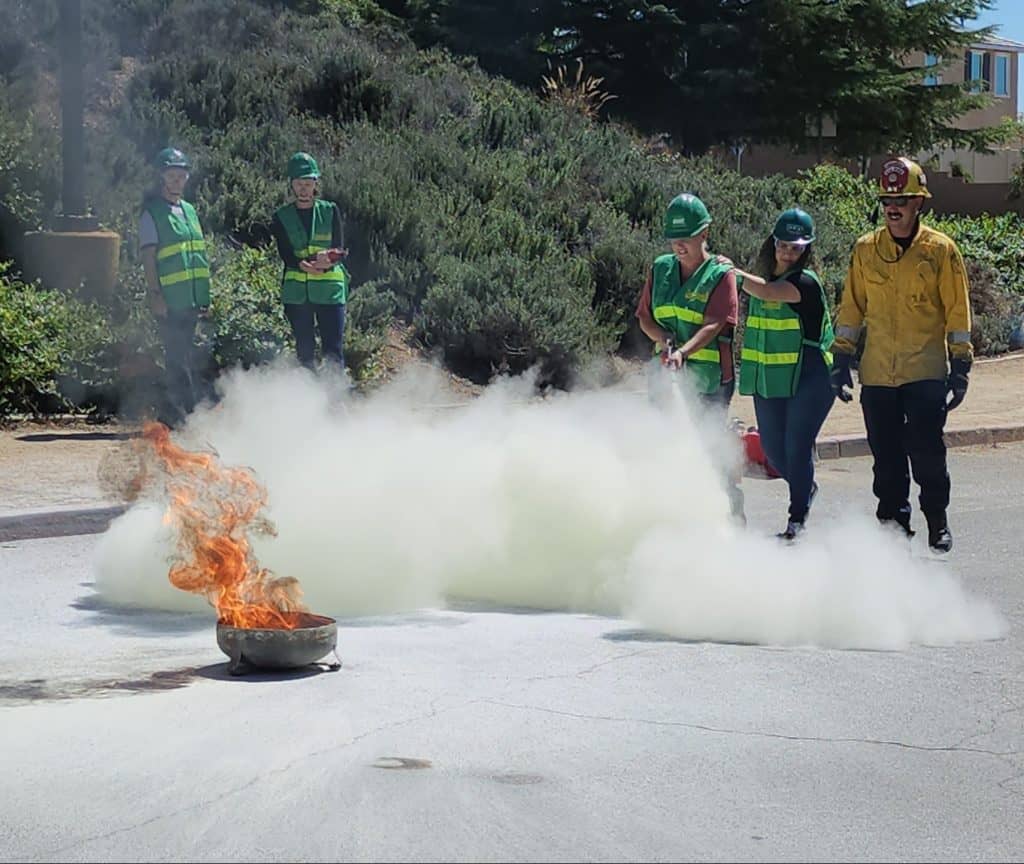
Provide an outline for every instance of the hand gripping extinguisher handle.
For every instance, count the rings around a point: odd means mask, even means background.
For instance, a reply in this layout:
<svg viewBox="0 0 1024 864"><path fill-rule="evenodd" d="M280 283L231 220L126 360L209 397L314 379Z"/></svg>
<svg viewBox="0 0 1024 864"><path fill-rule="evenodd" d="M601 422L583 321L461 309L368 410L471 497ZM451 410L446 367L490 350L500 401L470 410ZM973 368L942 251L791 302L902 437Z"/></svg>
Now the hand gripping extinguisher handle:
<svg viewBox="0 0 1024 864"><path fill-rule="evenodd" d="M665 347L661 356L661 362L663 366L668 366L670 356L675 349L675 345L673 337L670 336L665 339Z"/></svg>

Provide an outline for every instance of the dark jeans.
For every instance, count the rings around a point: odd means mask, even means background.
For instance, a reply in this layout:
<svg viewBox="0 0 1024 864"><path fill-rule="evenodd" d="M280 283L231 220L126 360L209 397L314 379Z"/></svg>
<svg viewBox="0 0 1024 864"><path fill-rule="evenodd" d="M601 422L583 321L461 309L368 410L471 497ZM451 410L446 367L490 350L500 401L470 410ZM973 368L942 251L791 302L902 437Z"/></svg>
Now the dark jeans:
<svg viewBox="0 0 1024 864"><path fill-rule="evenodd" d="M753 401L762 445L769 462L788 484L790 496L789 516L792 521L802 522L806 519L814 477L814 447L817 436L833 404L834 396L830 383L829 372L820 352L807 350L804 354L798 385L793 396L786 398L767 398L754 394Z"/></svg>
<svg viewBox="0 0 1024 864"><path fill-rule="evenodd" d="M946 416L946 384L938 380L915 381L898 387L864 386L861 390L861 403L870 448L874 457L874 493L879 502L876 513L878 518L909 522L911 509L909 504L910 482L909 464L920 490L919 502L922 512L929 518L943 518L950 499L950 485L943 432Z"/></svg>
<svg viewBox="0 0 1024 864"><path fill-rule="evenodd" d="M197 309L168 309L166 317L158 322L165 353L165 372L170 416L163 418L172 426L182 421L194 408L197 402L197 373L195 367L195 336L198 319Z"/></svg>
<svg viewBox="0 0 1024 864"><path fill-rule="evenodd" d="M311 369L315 368L316 330L319 330L323 355L324 359L336 365L338 369L344 369L343 340L346 308L345 304L317 304L308 302L300 304L284 303L285 313L291 325L295 339L298 359L303 366Z"/></svg>
<svg viewBox="0 0 1024 864"><path fill-rule="evenodd" d="M721 384L717 390L710 394L698 393L698 398L705 412L716 420L716 424L725 430L728 418L728 408L735 390L736 383L734 379ZM742 475L734 466L724 465L721 472L722 482L730 502L730 509L733 516L745 522L744 508L745 500L740 484Z"/></svg>

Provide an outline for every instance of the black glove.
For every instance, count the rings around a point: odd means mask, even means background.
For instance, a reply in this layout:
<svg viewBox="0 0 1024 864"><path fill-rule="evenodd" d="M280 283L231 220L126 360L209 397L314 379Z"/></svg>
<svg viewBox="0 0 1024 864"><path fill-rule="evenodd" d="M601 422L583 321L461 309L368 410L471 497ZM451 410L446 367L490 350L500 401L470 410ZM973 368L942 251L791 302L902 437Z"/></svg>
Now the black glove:
<svg viewBox="0 0 1024 864"><path fill-rule="evenodd" d="M950 371L946 381L947 391L947 411L951 411L960 405L964 399L968 388L971 365L971 360L951 359L950 364Z"/></svg>
<svg viewBox="0 0 1024 864"><path fill-rule="evenodd" d="M852 355L844 353L835 352L833 356L833 365L830 373L831 385L835 396L844 402L850 402L853 397L846 387L853 388L853 381L850 367L852 360Z"/></svg>

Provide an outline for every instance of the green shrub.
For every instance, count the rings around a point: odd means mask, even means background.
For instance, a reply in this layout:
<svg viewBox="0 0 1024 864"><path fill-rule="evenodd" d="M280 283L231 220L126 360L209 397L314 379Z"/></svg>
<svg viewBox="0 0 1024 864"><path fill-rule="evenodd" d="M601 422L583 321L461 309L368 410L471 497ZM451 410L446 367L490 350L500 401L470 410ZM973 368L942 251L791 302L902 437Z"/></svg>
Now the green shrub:
<svg viewBox="0 0 1024 864"><path fill-rule="evenodd" d="M105 224L123 234L121 292L102 326L64 337L66 360L32 365L36 390L67 400L71 369L89 384L73 401L94 399L103 386L119 388L126 355L148 358L154 368L161 353L145 303L135 233L143 191L153 183L152 154L170 142L187 150L195 165L186 195L197 209L213 248L214 302L204 329L212 370L263 363L293 347L278 297L281 263L268 245L270 216L289 196L284 166L294 150L310 150L322 165L322 195L341 206L353 280L346 338L346 357L357 380L372 381L391 316L414 323L419 338L454 369L476 381L542 364L545 382L568 385L574 366L595 351L648 351L632 312L652 259L668 248L661 236L661 216L668 201L683 190L701 195L712 213L711 248L749 267L780 211L799 202L817 220L819 268L832 297L841 290L853 241L866 230L875 199L871 186L834 165L822 165L793 179L741 177L718 162L657 152L623 126L589 120L438 50L418 51L373 0L86 0L91 69L118 69L118 88L105 79L87 126L87 195ZM33 99L56 73L58 56L45 46L56 15L55 0L40 0L38 14L21 0L0 46L29 45L0 62L8 99L0 105L0 210L24 228L43 220L58 207L56 146L49 117ZM1024 275L1020 221L1002 218L931 220L959 241L972 268L979 353L1001 349ZM29 315L22 297L17 315Z"/></svg>
<svg viewBox="0 0 1024 864"><path fill-rule="evenodd" d="M9 264L3 262L0 266L0 417L16 413L46 413L70 408L77 404L77 396L109 380L113 359L113 342L109 320L95 304L85 304L43 288L37 283L28 284L11 274ZM72 384L71 392L63 391L59 385L62 380Z"/></svg>

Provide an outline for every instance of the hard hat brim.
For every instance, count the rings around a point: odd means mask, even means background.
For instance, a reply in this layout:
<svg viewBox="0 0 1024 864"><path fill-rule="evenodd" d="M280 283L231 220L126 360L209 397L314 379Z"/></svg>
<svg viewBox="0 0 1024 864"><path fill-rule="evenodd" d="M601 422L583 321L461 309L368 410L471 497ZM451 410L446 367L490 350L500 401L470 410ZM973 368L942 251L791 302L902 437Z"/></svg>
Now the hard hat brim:
<svg viewBox="0 0 1024 864"><path fill-rule="evenodd" d="M710 226L712 220L708 220L691 232L687 233L681 230L673 230L664 232L664 239L691 239L697 236Z"/></svg>

